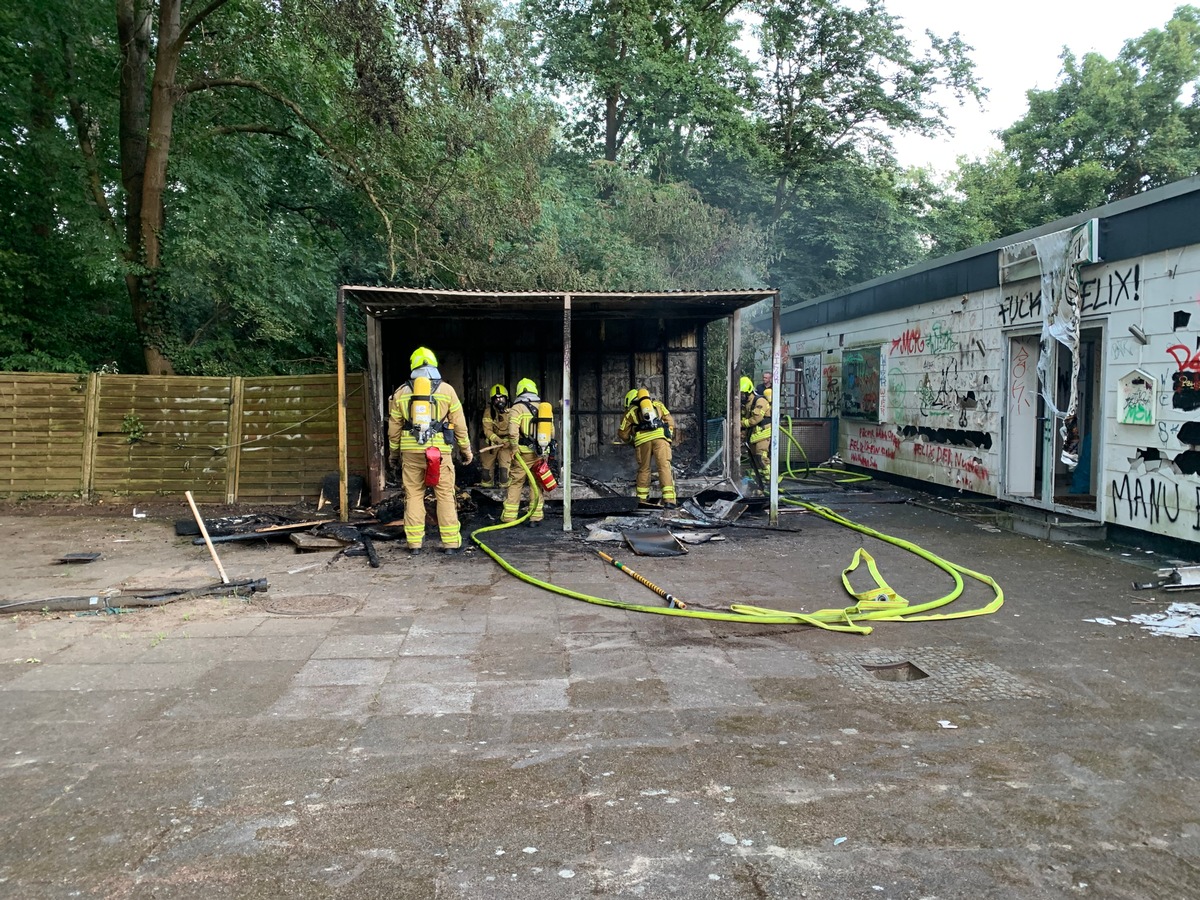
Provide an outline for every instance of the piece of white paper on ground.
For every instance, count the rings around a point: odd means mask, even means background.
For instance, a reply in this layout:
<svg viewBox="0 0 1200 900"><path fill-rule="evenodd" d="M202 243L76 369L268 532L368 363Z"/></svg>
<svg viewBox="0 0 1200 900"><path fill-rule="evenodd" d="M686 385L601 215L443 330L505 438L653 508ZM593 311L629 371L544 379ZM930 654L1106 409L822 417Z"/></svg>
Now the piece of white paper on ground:
<svg viewBox="0 0 1200 900"><path fill-rule="evenodd" d="M1200 636L1200 604L1176 602L1170 605L1165 612L1133 615L1129 620L1156 635L1163 635L1179 637L1187 637Z"/></svg>

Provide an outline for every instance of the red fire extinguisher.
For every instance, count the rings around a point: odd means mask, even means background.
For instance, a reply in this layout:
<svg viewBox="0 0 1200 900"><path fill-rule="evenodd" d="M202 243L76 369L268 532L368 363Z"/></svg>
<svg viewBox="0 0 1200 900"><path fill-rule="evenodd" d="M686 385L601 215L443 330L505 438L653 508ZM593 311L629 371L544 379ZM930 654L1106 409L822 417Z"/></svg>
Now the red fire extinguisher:
<svg viewBox="0 0 1200 900"><path fill-rule="evenodd" d="M441 453L440 449L434 446L430 446L425 449L426 466L425 473L425 486L434 487L438 485L440 479L441 459Z"/></svg>
<svg viewBox="0 0 1200 900"><path fill-rule="evenodd" d="M534 461L531 467L534 474L538 479L546 492L551 492L557 488L558 482L545 459L539 458Z"/></svg>

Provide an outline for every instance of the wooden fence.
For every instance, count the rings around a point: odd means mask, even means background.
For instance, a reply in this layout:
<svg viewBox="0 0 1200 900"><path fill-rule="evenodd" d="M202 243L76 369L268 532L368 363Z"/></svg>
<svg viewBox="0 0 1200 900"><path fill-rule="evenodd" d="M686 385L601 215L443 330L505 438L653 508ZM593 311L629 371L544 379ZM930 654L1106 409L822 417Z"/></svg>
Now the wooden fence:
<svg viewBox="0 0 1200 900"><path fill-rule="evenodd" d="M335 376L227 378L0 373L0 498L48 494L118 494L135 497L181 494L190 488L197 499L212 502L291 502L316 498L324 475L337 471L337 384ZM367 473L366 386L361 373L347 376L349 472Z"/></svg>

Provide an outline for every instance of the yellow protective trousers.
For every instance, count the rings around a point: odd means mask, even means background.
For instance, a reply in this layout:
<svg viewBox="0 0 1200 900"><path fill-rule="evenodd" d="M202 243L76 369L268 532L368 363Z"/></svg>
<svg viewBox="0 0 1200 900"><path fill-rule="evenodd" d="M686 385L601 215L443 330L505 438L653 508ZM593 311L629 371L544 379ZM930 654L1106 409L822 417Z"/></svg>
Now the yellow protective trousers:
<svg viewBox="0 0 1200 900"><path fill-rule="evenodd" d="M671 443L661 437L635 446L634 451L637 464L636 487L636 497L643 502L649 498L652 475L652 464L657 470L664 502L676 502L675 485L671 468L672 448Z"/></svg>
<svg viewBox="0 0 1200 900"><path fill-rule="evenodd" d="M524 469L518 466L511 474L500 522L509 522L517 520L522 494L529 481ZM540 487L532 487L530 499L530 521L539 522L544 518L543 496ZM539 457L533 453L521 448L520 457L530 469Z"/></svg>
<svg viewBox="0 0 1200 900"><path fill-rule="evenodd" d="M770 470L770 434L768 431L768 437L755 442L750 445L751 452L757 458L759 467L764 477L767 477Z"/></svg>
<svg viewBox="0 0 1200 900"><path fill-rule="evenodd" d="M402 481L405 493L405 505L404 528L408 547L414 549L421 547L424 540L426 523L425 490L426 457L424 451L416 452L409 451L401 453L402 469ZM458 548L461 544L461 532L455 501L455 470L448 451L444 451L442 456L439 483L434 489L440 538L444 548Z"/></svg>
<svg viewBox="0 0 1200 900"><path fill-rule="evenodd" d="M511 445L505 443L498 445L492 444L481 446L480 451L480 459L485 481L490 482L495 482L495 472L497 468L503 472L509 472L512 466L513 452ZM500 486L507 486L507 482Z"/></svg>

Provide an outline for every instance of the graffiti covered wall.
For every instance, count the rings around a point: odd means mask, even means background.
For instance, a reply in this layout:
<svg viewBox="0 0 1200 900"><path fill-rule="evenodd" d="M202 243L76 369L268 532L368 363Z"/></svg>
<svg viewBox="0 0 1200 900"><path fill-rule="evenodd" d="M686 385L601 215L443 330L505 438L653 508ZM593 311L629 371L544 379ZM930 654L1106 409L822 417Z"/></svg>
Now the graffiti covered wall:
<svg viewBox="0 0 1200 900"><path fill-rule="evenodd" d="M1141 258L1133 267L1123 263L1114 273L1117 284L1106 349L1108 367L1103 482L1106 521L1192 541L1200 541L1200 246Z"/></svg>
<svg viewBox="0 0 1200 900"><path fill-rule="evenodd" d="M830 414L844 417L839 429L841 455L853 465L985 493L995 493L995 448L1000 417L996 409L1000 361L999 317L994 301L990 306L981 298L961 298L904 310L904 322L893 325L880 316L848 323L838 364L827 362L822 373L826 398L837 397ZM827 347L802 334L792 341L811 351ZM832 336L825 340L833 344L839 338Z"/></svg>
<svg viewBox="0 0 1200 900"><path fill-rule="evenodd" d="M1037 277L1012 284L788 335L792 345L822 356L821 381L826 414L839 416L839 452L850 465L990 495L1003 495L1005 488L1003 441L1006 415L1040 421L1036 369L1043 301ZM1180 249L1082 267L1075 302L1084 328L1102 328L1101 389L1095 433L1091 435L1097 514L1105 521L1200 543L1200 244Z"/></svg>

